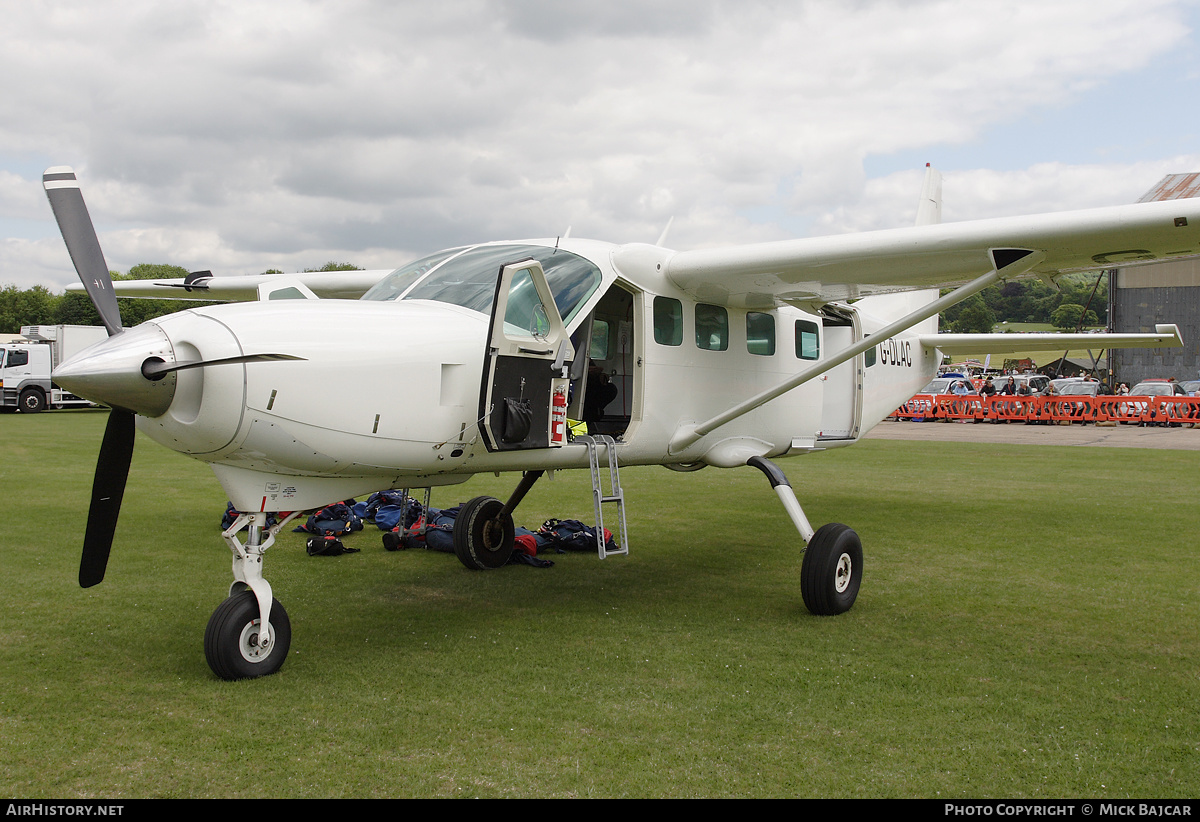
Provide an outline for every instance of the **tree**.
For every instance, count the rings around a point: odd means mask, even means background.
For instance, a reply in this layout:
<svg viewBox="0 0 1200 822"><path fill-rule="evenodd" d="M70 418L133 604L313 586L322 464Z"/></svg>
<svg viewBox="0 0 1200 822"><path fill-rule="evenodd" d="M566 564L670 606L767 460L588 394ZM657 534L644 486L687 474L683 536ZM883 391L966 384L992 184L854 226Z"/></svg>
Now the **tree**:
<svg viewBox="0 0 1200 822"><path fill-rule="evenodd" d="M309 273L322 272L351 271L363 270L352 263L342 263L330 261L316 269L305 269L304 271Z"/></svg>
<svg viewBox="0 0 1200 822"><path fill-rule="evenodd" d="M0 333L17 334L23 325L53 324L58 297L42 286L38 286L25 290L18 290L15 285L9 285L0 291Z"/></svg>
<svg viewBox="0 0 1200 822"><path fill-rule="evenodd" d="M990 333L995 325L995 316L982 299L977 296L972 300L968 300L956 319L950 325L950 329L955 333Z"/></svg>
<svg viewBox="0 0 1200 822"><path fill-rule="evenodd" d="M1079 327L1082 317L1083 325L1096 326L1099 321L1095 312L1090 310L1085 311L1084 306L1074 303L1064 303L1054 310L1051 315L1051 323L1057 328L1068 330L1074 330Z"/></svg>

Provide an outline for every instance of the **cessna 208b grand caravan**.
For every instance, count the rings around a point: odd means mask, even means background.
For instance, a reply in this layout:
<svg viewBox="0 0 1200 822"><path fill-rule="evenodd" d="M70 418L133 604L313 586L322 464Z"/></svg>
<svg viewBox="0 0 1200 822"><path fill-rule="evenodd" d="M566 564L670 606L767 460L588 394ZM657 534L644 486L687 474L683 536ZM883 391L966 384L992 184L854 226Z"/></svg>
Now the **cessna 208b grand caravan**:
<svg viewBox="0 0 1200 822"><path fill-rule="evenodd" d="M942 353L964 352L1183 345L1176 326L1157 326L1154 334L938 335L937 313L995 282L1200 254L1200 198L1048 215L941 224L939 175L928 171L914 228L690 251L564 238L479 244L440 251L393 271L218 277L202 272L177 281L118 282L122 295L241 301L191 309L123 329L112 282L73 170L56 166L44 174L44 185L74 264L111 337L61 364L53 378L66 389L111 408L99 456L80 570L80 585L92 586L104 577L131 458L135 428L167 447L209 463L240 516L223 535L233 555L233 584L205 630L205 654L216 675L232 680L278 671L290 649L291 623L263 574L263 555L294 513L383 489L449 486L482 471L521 474L509 500L478 496L463 505L454 528L455 553L469 569L504 566L513 549L513 510L544 471L592 468L597 519L603 502L616 501L624 524L622 495L602 496L597 465L660 465L680 470L753 466L765 474L805 545L800 588L813 614L844 613L857 599L863 568L861 540L843 523L812 528L776 458L851 445L934 377ZM566 418L588 421L588 436L569 436ZM337 384L336 401L311 386ZM267 514L290 512L269 528Z"/></svg>

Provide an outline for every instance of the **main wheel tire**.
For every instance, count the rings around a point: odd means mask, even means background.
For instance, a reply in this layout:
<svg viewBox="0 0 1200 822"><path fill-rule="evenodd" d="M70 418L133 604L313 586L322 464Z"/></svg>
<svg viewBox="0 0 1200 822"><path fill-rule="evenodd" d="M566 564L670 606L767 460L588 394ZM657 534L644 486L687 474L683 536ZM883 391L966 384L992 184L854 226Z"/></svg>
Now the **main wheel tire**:
<svg viewBox="0 0 1200 822"><path fill-rule="evenodd" d="M504 506L501 501L490 497L476 497L464 504L456 517L453 532L454 551L459 560L468 568L474 570L485 570L499 568L507 563L513 551L515 536L515 528L510 514L501 515Z"/></svg>
<svg viewBox="0 0 1200 822"><path fill-rule="evenodd" d="M20 393L19 400L19 407L23 413L37 413L45 409L46 401L44 395L38 390L30 388Z"/></svg>
<svg viewBox="0 0 1200 822"><path fill-rule="evenodd" d="M855 602L861 583L863 560L861 542L857 534L847 526L839 523L829 523L817 530L806 549L801 571L801 590L804 604L815 615L835 615L848 611Z"/></svg>
<svg viewBox="0 0 1200 822"><path fill-rule="evenodd" d="M231 681L266 676L278 671L286 659L290 647L291 629L288 615L278 600L273 599L269 619L273 640L265 651L258 644L260 620L259 603L253 592L247 589L233 594L217 607L210 619L205 632L204 645L206 660L215 674L222 679Z"/></svg>

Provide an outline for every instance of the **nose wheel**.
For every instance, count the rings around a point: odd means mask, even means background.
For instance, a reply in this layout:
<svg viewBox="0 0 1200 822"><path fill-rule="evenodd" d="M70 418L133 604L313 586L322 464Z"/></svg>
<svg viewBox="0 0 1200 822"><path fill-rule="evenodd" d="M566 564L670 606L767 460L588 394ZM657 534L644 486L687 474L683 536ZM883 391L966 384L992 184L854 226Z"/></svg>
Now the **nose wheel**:
<svg viewBox="0 0 1200 822"><path fill-rule="evenodd" d="M272 596L270 584L262 576L263 554L273 543L278 532L301 512L290 512L268 527L265 512L241 513L235 521L222 535L232 552L234 581L229 596L213 613L205 630L204 647L207 662L217 676L227 681L260 677L276 673L286 660L291 640L290 620L282 605ZM248 533L244 545L237 536L244 528Z"/></svg>
<svg viewBox="0 0 1200 822"><path fill-rule="evenodd" d="M226 680L234 680L261 677L277 672L286 658L290 647L291 628L288 616L280 603L273 597L268 618L269 631L264 631L258 601L253 592L247 589L234 594L228 598L214 611L206 629L204 643L205 657L216 676Z"/></svg>

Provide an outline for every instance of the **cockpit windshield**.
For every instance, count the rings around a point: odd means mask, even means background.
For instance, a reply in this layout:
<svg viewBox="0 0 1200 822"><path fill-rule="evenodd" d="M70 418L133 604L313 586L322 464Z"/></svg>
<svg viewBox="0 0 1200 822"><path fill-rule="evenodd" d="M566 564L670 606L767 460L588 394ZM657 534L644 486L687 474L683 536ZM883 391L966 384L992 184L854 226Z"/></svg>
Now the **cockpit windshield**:
<svg viewBox="0 0 1200 822"><path fill-rule="evenodd" d="M391 273L362 296L364 300L426 299L449 303L485 313L491 312L498 275L503 265L531 258L540 261L564 324L570 322L575 313L600 284L602 275L598 267L584 257L559 249L538 245L507 244L479 246L465 250L459 248L443 251L416 261Z"/></svg>

